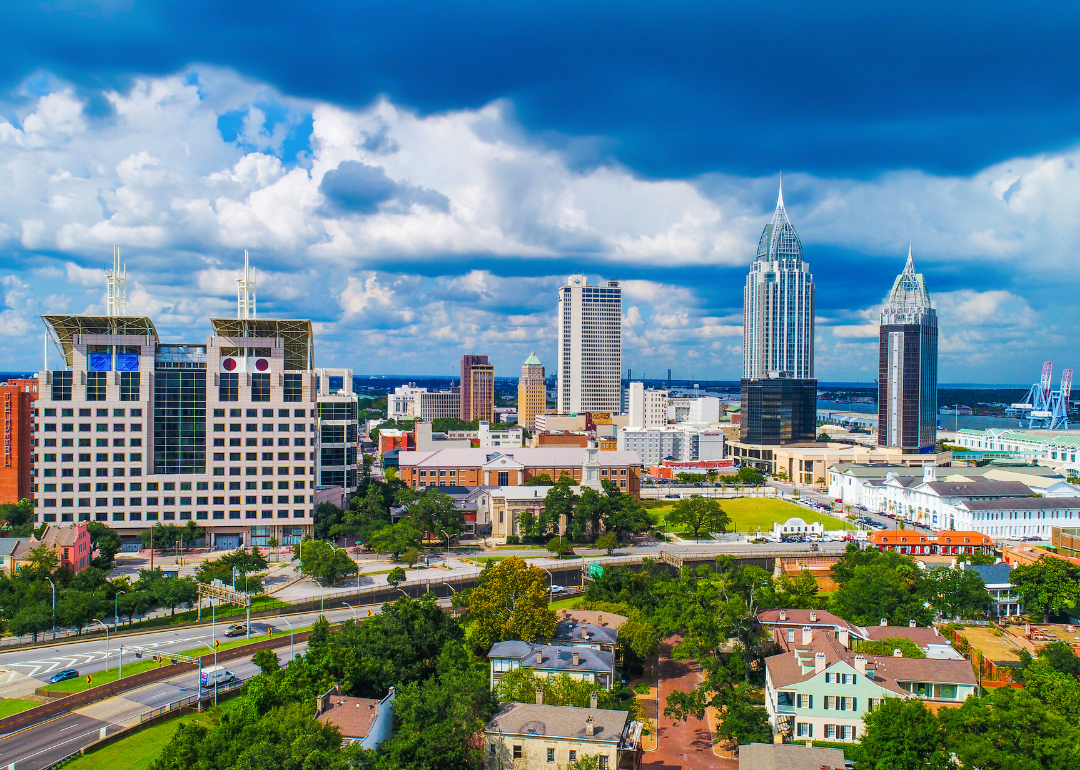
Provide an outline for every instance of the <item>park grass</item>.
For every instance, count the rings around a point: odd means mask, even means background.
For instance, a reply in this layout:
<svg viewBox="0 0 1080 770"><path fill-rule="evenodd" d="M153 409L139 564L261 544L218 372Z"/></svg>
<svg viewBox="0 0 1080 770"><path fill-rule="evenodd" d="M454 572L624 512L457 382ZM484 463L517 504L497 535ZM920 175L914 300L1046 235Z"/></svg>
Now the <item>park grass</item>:
<svg viewBox="0 0 1080 770"><path fill-rule="evenodd" d="M99 749L75 758L64 765L65 770L146 770L171 740L181 724L209 720L211 711L205 713L182 715L164 720ZM227 711L240 701L234 698L221 704L217 708Z"/></svg>
<svg viewBox="0 0 1080 770"><path fill-rule="evenodd" d="M8 717L34 707L41 705L39 702L15 699L0 699L0 718Z"/></svg>
<svg viewBox="0 0 1080 770"><path fill-rule="evenodd" d="M584 600L582 596L567 598L549 602L549 608L554 611L559 611L563 609L575 609L579 607Z"/></svg>
<svg viewBox="0 0 1080 770"><path fill-rule="evenodd" d="M781 523L790 518L800 518L809 523L820 522L826 530L840 530L847 529L851 526L843 521L818 511L814 511L787 501L761 497L718 498L717 500L733 522L735 530L740 532L771 531L774 522ZM652 514L658 517L659 526L663 526L667 516L674 507L674 502L658 501L648 501L661 504L647 506ZM690 533L676 533L684 537Z"/></svg>

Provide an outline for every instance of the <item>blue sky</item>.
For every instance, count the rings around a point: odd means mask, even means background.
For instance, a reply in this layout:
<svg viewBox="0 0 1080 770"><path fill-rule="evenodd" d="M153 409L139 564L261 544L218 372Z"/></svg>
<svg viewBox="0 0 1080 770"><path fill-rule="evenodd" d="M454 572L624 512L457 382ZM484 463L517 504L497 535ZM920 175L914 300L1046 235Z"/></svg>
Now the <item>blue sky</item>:
<svg viewBox="0 0 1080 770"><path fill-rule="evenodd" d="M817 374L824 381L874 378L877 310L911 243L942 320L941 380L1014 383L1034 380L1044 359L1069 367L1074 346L1080 126L1075 36L1080 8L1070 5L987 3L971 8L948 4L618 3L153 3L131 0L4 3L0 28L15 31L0 49L0 369L40 367L41 312L101 312L103 267L115 242L128 262L130 311L152 315L167 339L199 340L208 333L207 316L234 313L236 274L247 247L258 270L260 314L314 318L319 362L374 373L450 374L462 352L487 352L508 376L534 348L545 362L553 360L555 288L572 271L626 282L624 366L649 374L734 379L740 372L742 282L784 171L786 202L818 284Z"/></svg>

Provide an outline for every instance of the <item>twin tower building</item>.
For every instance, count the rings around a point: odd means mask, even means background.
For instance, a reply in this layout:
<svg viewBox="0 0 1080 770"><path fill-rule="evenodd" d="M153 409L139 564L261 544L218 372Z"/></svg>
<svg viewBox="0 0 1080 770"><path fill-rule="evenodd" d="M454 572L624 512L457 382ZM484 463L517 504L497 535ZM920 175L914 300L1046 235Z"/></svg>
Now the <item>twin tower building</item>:
<svg viewBox="0 0 1080 770"><path fill-rule="evenodd" d="M741 383L741 443L752 445L780 445L816 441L817 420L817 382L814 369L815 287L808 263L804 262L802 244L786 212L781 185L776 211L760 237L755 260L750 269L744 291L743 376ZM878 445L898 448L905 453L931 453L936 441L938 327L922 274L916 274L910 249L905 269L896 279L880 317L878 391Z"/></svg>

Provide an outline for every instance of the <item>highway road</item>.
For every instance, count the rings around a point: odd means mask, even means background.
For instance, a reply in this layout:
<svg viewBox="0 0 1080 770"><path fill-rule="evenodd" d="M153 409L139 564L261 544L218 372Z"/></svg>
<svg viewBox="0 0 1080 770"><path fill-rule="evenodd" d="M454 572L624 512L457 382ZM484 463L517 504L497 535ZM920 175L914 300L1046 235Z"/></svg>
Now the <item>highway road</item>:
<svg viewBox="0 0 1080 770"><path fill-rule="evenodd" d="M0 739L0 767L7 768L14 762L16 770L40 770L103 737L137 722L140 713L198 693L198 671L192 671L162 682L154 683L113 698L98 702L7 736ZM241 680L260 673L258 667L248 659L238 659L223 664ZM306 651L306 643L300 643L295 646L297 655ZM277 651L280 657L286 658L289 651L285 648Z"/></svg>
<svg viewBox="0 0 1080 770"><path fill-rule="evenodd" d="M92 640L0 653L0 698L15 698L31 693L57 671L68 668L76 668L82 676L106 670L106 653L110 669L119 666L119 645L132 645L168 653L208 654L216 637L223 642L234 640L223 637L229 624L236 621L231 617L228 623L219 623L213 629L209 626L155 631L113 638L107 648L105 639L96 638ZM273 628L275 634L289 632L288 624L279 617L252 620L252 635L265 633L267 626ZM312 612L287 616L294 629L312 625L320 613ZM329 610L325 614L330 622L341 622L353 616L352 610L347 609ZM134 652L124 650L124 663L136 661ZM378 607L357 609L361 616L366 615L366 610L378 611ZM279 654L284 660L287 656L287 649ZM0 768L5 765L0 755Z"/></svg>

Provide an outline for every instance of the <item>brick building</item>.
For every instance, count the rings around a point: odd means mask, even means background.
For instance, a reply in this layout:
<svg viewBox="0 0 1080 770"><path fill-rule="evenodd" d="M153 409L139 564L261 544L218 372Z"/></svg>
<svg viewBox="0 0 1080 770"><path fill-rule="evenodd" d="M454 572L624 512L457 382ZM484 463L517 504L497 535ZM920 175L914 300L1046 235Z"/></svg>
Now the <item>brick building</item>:
<svg viewBox="0 0 1080 770"><path fill-rule="evenodd" d="M494 423L494 367L490 364L486 355L465 354L461 358L460 419L470 422L484 420Z"/></svg>
<svg viewBox="0 0 1080 770"><path fill-rule="evenodd" d="M38 380L10 380L0 386L0 407L3 413L3 462L0 466L0 503L17 503L20 499L33 499L33 420L34 404L38 396Z"/></svg>

